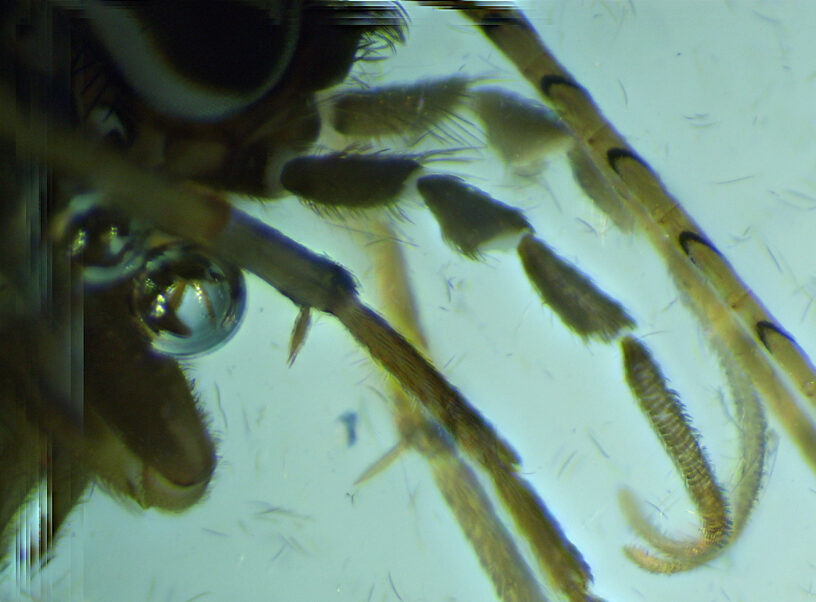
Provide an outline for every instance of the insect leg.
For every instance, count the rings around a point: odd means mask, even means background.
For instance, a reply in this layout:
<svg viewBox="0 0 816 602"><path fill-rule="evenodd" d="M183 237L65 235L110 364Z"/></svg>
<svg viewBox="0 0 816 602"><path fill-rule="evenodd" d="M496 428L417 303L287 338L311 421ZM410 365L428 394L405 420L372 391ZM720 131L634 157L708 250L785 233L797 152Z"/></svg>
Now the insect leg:
<svg viewBox="0 0 816 602"><path fill-rule="evenodd" d="M533 228L519 211L500 202L473 186L468 185L458 178L445 175L429 175L419 179L417 183L418 190L439 223L445 239L460 253L472 259L476 258L485 247L501 239L512 239L528 279L539 293L543 301L555 311L564 323L583 338L596 337L607 342L613 339L621 329L634 327L634 321L619 304L600 291L591 280L549 248L546 244L533 235Z"/></svg>
<svg viewBox="0 0 816 602"><path fill-rule="evenodd" d="M48 144L43 144L45 129L43 120L25 119L15 112L13 96L0 89L0 135L15 140L19 149L55 167L81 176L106 195L109 202L124 214L148 220L164 231L204 245L224 259L251 271L302 307L306 306L333 314L385 369L439 421L462 449L488 472L500 496L508 507L518 509L515 518L522 529L533 536L535 548L545 552L551 563L541 562L543 571L556 575L561 589L575 599L584 599L591 576L588 567L543 510L543 504L531 486L516 475L518 456L493 428L433 366L430 362L375 312L363 304L357 296L351 276L340 266L311 252L274 229L251 219L217 195L200 186L174 184L136 168L103 147L95 148L82 138L55 126L48 130ZM554 542L562 542L564 549L553 552L548 547Z"/></svg>
<svg viewBox="0 0 816 602"><path fill-rule="evenodd" d="M725 495L716 481L698 439L696 431L691 427L681 403L674 392L666 388L662 374L644 346L633 338L628 337L622 341L627 381L676 466L683 476L686 486L703 520L703 539L678 540L666 536L644 516L631 492L625 489L620 492L621 506L634 530L667 557L660 557L638 547L626 546L624 550L629 558L646 570L658 573L674 573L695 568L717 556L740 535L745 526L758 494L764 467L766 427L761 406L748 378L742 374L726 354L720 353L737 411L737 425L740 435L740 460L737 472L739 480L733 492L733 504L726 505Z"/></svg>
<svg viewBox="0 0 816 602"><path fill-rule="evenodd" d="M696 505L703 522L703 537L701 541L672 545L670 551L672 556L696 556L707 553L710 548L720 548L730 535L731 525L728 508L722 489L714 477L713 471L699 441L699 435L691 426L683 406L675 392L666 388L665 380L646 347L632 337L625 337L621 344L623 348L626 379L644 413L652 424L666 450L682 476L689 494ZM626 549L629 556L643 567L657 571L643 557L655 558L640 550ZM647 535L651 530L643 529L640 534ZM663 544L652 542L662 548ZM642 522L638 520L633 523L637 525Z"/></svg>
<svg viewBox="0 0 816 602"><path fill-rule="evenodd" d="M433 0L422 3L445 8L462 9L465 16L477 24L486 36L519 70L520 74L532 84L574 134L579 145L618 194L640 230L645 234L664 261L685 301L728 348L739 365L783 424L812 468L816 471L816 427L799 406L796 398L777 370L784 371L797 386L801 395L816 406L816 369L801 349L739 278L730 265L665 188L657 176L604 117L589 95L554 58L523 14L514 8L485 6L478 2Z"/></svg>
<svg viewBox="0 0 816 602"><path fill-rule="evenodd" d="M455 447L433 422L424 418L399 387L391 387L396 423L404 442L423 455L429 463L435 482L478 557L483 568L493 582L496 593L501 600L545 600L543 595L527 563L519 553L510 535L502 524L473 472L459 456ZM391 230L385 223L379 222L373 226L380 240L373 246L381 298L387 301L386 311L394 324L419 348L426 349L425 337L420 327L412 293L408 281L402 251ZM561 542L553 542L556 547Z"/></svg>

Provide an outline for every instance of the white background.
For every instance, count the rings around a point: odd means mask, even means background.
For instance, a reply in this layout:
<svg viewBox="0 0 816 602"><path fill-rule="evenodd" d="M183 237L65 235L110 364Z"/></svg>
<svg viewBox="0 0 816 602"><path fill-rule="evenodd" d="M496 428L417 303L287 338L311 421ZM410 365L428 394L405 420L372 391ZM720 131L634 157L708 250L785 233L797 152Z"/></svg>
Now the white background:
<svg viewBox="0 0 816 602"><path fill-rule="evenodd" d="M249 277L248 312L242 329L226 347L196 363L192 371L219 444L220 464L206 501L179 517L128 510L98 487L67 525L51 566L27 584L5 575L0 596L101 601L265 600L420 601L495 599L492 588L435 488L423 459L407 453L387 471L357 488L352 482L396 441L381 375L333 318L320 317L292 369L286 366L287 341L297 310L276 292ZM458 258L440 242L435 223L408 198L408 222L400 223L433 360L521 453L524 471L594 570L595 593L611 601L668 600L806 600L816 597L816 479L772 416L776 445L757 507L742 538L711 565L673 577L651 576L632 565L621 553L622 545L638 543L617 508L616 491L626 485L665 514L664 530L691 535L696 524L681 483L623 383L619 347L584 342L570 334L532 292L512 255L490 255L481 265ZM550 48L654 169L780 322L812 356L816 353L813 263L816 212L816 48L812 35L816 6L810 2L653 0L624 2L530 0L524 8ZM658 359L687 404L723 483L732 484L738 441L720 398L725 389L702 329L680 304L659 260L639 237L618 234L576 189L562 160L555 158L539 182L514 180L487 150L477 150L471 164L433 165L464 176L504 201L523 208L543 239L576 263L629 309ZM372 85L459 72L481 76L530 96L534 93L466 21L453 12L408 7L413 19L409 44L393 58L365 69L375 75ZM377 307L372 268L349 233L288 200L253 209L285 232L348 267L360 281L363 295ZM357 444L348 448L339 415L352 410L360 415ZM272 506L286 511L259 514Z"/></svg>

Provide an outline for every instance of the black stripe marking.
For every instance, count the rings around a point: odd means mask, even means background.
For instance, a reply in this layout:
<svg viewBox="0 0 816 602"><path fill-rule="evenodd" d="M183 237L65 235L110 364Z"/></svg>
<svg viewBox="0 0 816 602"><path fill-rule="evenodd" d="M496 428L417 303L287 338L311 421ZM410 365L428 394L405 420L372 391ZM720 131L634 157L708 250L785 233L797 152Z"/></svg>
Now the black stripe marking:
<svg viewBox="0 0 816 602"><path fill-rule="evenodd" d="M716 247L711 242L704 238L700 234L690 231L682 231L678 237L678 242L686 254L693 262L693 258L691 256L689 247L690 243L697 243L707 247L719 256L722 257L722 255Z"/></svg>
<svg viewBox="0 0 816 602"><path fill-rule="evenodd" d="M550 97L550 90L553 86L560 85L571 87L582 92L584 92L583 88L571 79L560 75L544 75L540 81L540 87L541 91L545 96Z"/></svg>
<svg viewBox="0 0 816 602"><path fill-rule="evenodd" d="M768 321L763 320L756 323L756 329L758 337L768 351L772 352L767 339L767 334L770 332L774 332L782 336L795 344L795 340L786 332L776 325Z"/></svg>
<svg viewBox="0 0 816 602"><path fill-rule="evenodd" d="M637 162L644 168L651 172L651 170L645 162L634 152L627 148L610 148L607 152L607 160L608 164L613 171L619 175L621 175L617 168L618 161L628 158Z"/></svg>

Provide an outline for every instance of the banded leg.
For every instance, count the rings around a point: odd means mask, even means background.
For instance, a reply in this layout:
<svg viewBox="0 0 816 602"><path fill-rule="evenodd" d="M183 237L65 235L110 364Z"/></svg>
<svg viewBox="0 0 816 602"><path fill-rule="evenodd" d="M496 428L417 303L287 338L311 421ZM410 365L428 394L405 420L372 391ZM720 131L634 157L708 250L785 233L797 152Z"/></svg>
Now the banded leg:
<svg viewBox="0 0 816 602"><path fill-rule="evenodd" d="M792 380L801 395L816 408L816 369L805 353L736 274L726 259L665 187L659 177L604 117L588 92L560 65L523 14L512 8L481 7L479 2L427 2L432 5L461 9L512 62L570 128L583 149L618 193L633 216L638 229L644 233L661 256L685 300L695 311L703 324L712 329L734 355L743 371L750 375L755 386L797 443L802 454L816 471L816 426L802 411L794 394L780 375L781 370Z"/></svg>
<svg viewBox="0 0 816 602"><path fill-rule="evenodd" d="M283 564L264 566L263 570L253 571L244 568L251 562L251 557L248 551L248 541L257 542L259 538L254 528L252 538L236 527L231 530L218 521L207 522L207 527L213 530L222 530L228 534L228 538L221 535L207 534L201 535L204 537L203 544L209 543L213 547L213 542L217 543L219 549L235 549L229 547L239 538L243 538L240 553L247 554L247 562L240 567L234 567L236 576L241 574L246 579L255 578L262 575L265 583L269 582L265 580L270 574L279 582L268 586L272 591L277 591L276 586L284 587L281 581L286 574L285 563L291 563L298 560L302 566L318 564L318 556L323 550L314 546L309 549L308 542L303 542L304 537L299 537L305 548L310 551L311 556L301 555L293 551L294 545L281 544L280 548L286 548L274 562ZM526 461L531 462L525 469L525 473L531 474L530 478L535 479L540 491L545 492L548 502L553 499L556 513L565 525L571 522L569 518L562 518L564 508L568 508L583 496L579 490L578 494L570 489L570 478L576 474L575 467L581 459L583 452L578 452L573 462L564 468L563 473L559 472L559 480L552 482L546 482L542 476L547 472L540 468L550 468L551 457L547 454L534 454L524 451L522 455ZM598 579L600 583L605 583L604 591L619 592L619 596L608 594L611 599L627 599L632 596L632 589L636 589L645 596L657 599L676 594L679 582L675 579L666 580L662 579L650 581L643 581L635 571L628 572L625 566L617 566L613 570L602 571ZM549 416L551 412L558 412L559 422L565 422L566 432L573 432L567 427L572 424L563 417L563 413L558 410L564 410L567 403L574 403L579 395L572 394L561 396L556 393L549 394L551 381L555 380L551 374L548 379L534 380L539 403L532 411L528 409L523 410L519 409L514 411L525 416L524 421L526 428L542 428L538 422L534 425L530 424L532 417L542 415ZM240 409L235 409L234 406L246 404L250 431L254 437L257 437L256 412L258 407L252 404L254 400L249 394L236 398L242 401L237 405L235 396L230 396L224 383L222 382L220 388L225 410L229 417L229 427L224 437L225 441L235 437L242 439L245 435L244 424ZM267 461L267 466L273 467L271 471L262 478L263 481L272 481L285 468L291 480L283 482L280 487L269 488L269 499L281 503L280 498L281 493L286 493L287 486L293 484L294 463L293 445L287 449L284 445L282 448L272 448L280 454L273 459L269 457L273 452L268 455L263 455L261 459ZM620 544L626 538L610 534L613 521L605 514L601 514L600 518L596 519L596 510L602 513L603 505L603 497L599 497L593 505L593 511L584 511L581 519L573 521L581 524L581 529L585 523L591 527L598 525L603 521L608 526L603 537L596 533L591 536L582 535L578 538L583 542L613 542L609 545L614 548L616 558L620 556L618 549ZM298 369L300 362L304 362L303 370L297 373L299 376L307 375L314 379L316 374L327 375L328 369L328 360L318 373L314 364L308 363L307 353L316 349L322 340L319 333L332 329L324 320L314 328L314 333L306 343L303 354L295 364L294 369ZM743 546L736 546L734 553L734 568L726 572L717 570L712 576L712 571L704 571L702 575L693 576L705 582L714 582L715 578L727 581L722 587L734 598L733 591L740 591L731 579L734 575L739 575L739 568L736 562L747 552L742 552ZM470 379L466 377L462 379L458 376L466 363L458 361L459 356L453 357L453 351L443 351L439 356L441 360L454 359L450 362L451 378L465 386L470 386L468 392L484 390L484 394L475 395L477 397L492 398L492 396L481 381L477 384L469 385ZM344 546L337 548L343 550L344 558L348 557L348 547L354 547L359 549L371 541L371 527L362 528L356 522L354 526L350 526L346 529L343 541ZM415 530L422 532L423 542L428 542L427 536L428 530L435 530L439 528L437 522L433 522L433 527L425 527L428 523L425 519L425 515L413 523L411 518L404 520L400 509L400 517L405 523L401 525L407 531L411 532ZM382 596L389 595L394 596L385 574L371 575L367 573L366 577L370 576L372 585L376 582L377 586L373 591L372 599L378 599ZM294 407L299 413L304 413L306 404L302 400L312 402L320 397L316 395L312 396L296 397L287 395L282 402L289 407ZM160 597L162 579L155 571L145 578L148 584L143 591L147 592L156 597ZM617 438L619 434L613 437L608 432L606 437L598 430L597 423L594 432L589 432L605 452L614 455L613 451L610 447L609 441ZM402 480L402 473L398 468L393 471L397 476L392 480L385 482L391 485L397 490L395 497L409 498ZM461 278L461 274L453 273L449 270L443 274L452 278L451 285L453 289L450 295L456 300L460 293L464 293L466 285L461 285L457 279ZM403 576L402 580L397 572L399 569L392 567L395 589L407 600L411 594L406 595L406 584L407 579ZM535 364L535 374L546 374L545 370L541 369L542 364L533 361L534 355L525 353L523 357L520 353L516 352L515 360L524 363ZM601 452L596 452L591 462L585 460L578 468L583 468L590 464L596 464L602 469L609 468L609 461L605 459ZM256 452L260 454L260 444L256 447L249 448L251 452L246 461L250 468L251 477L257 476L252 472L257 468L258 459L251 455ZM468 349L471 357L478 355L476 349L478 345L489 346L489 342L483 342L467 346L460 344L455 352L460 354L465 353L464 349ZM171 537L170 533L175 533L175 520L164 523L159 523L158 527L161 531L163 537ZM198 589L194 589L191 595L210 589L214 590L215 586L211 583L207 585L201 577L196 576L192 581L199 585ZM321 423L325 416L321 417L318 413L324 410L323 405L314 409L314 415L310 415L308 422L313 427ZM356 493L354 504L360 514L367 495L368 491ZM231 469L227 469L220 476L217 486L223 486L230 487L230 477ZM556 410L549 406L543 407L544 399L553 396L562 403ZM595 550L589 552L588 558L594 569L603 562L595 558L602 554ZM255 354L259 355L269 353L269 340L265 339L261 346L255 348ZM349 369L348 365L352 361L347 361L345 356L341 354L340 367L335 366L331 369L344 370ZM315 590L309 589L312 583L302 583L298 586L303 588L290 591L306 592L304 596ZM567 451L561 460L571 455L573 451L570 447L572 439L565 439L564 444ZM364 589L355 599L366 599L369 593L369 584L366 583ZM423 498L428 496L428 489L422 490L421 487L416 498L418 504ZM386 529L389 525L374 518L374 528ZM294 376L286 377L285 372L280 381L276 382L275 393L281 388L282 382L289 378L293 380ZM443 305L445 300L444 295L440 301L431 301L427 304L432 307ZM236 498L235 507L242 507L247 498ZM271 310L267 306L263 314L263 318L271 320ZM583 420L578 426L577 434L585 438L586 433L582 431ZM212 565L207 565L205 560L200 560L196 565L201 566L211 566L213 571L219 570ZM798 593L800 584L803 592L808 584L797 581L795 586ZM226 352L226 355L219 355L219 358L229 357L225 362L233 362L231 352ZM297 495L291 495L289 499L304 501L305 495L301 494L299 499ZM292 321L287 319L287 324L283 326L282 330L287 333ZM524 431L518 428L513 432L512 441L516 443L516 434ZM477 403L481 408L483 401L489 405L490 399L478 399ZM219 415L217 411L213 410L214 420L220 425ZM346 403L354 405L356 396L347 399ZM155 578L157 584L151 589L150 580ZM450 331L442 330L442 339L448 335ZM265 392L263 403L269 404L270 402ZM453 543L446 542L444 550L448 550ZM281 403L281 399L277 397L273 400L275 404ZM355 268L355 274L360 275L363 271ZM270 557L278 552L278 548L274 548ZM197 524L194 529L197 535L200 530ZM158 550L154 550L152 556L158 557ZM262 370L269 370L269 365L263 365ZM274 443L274 440L270 437L266 444ZM498 350L505 351L504 346L498 346ZM271 410L266 412L267 423ZM453 30L452 36L462 32ZM321 490L329 485L321 483ZM246 521L247 531L252 525ZM314 243L309 244L314 248L320 248ZM804 513L795 513L806 519ZM566 498L567 502L559 501L559 498ZM343 591L348 594L350 590L346 587ZM410 491L413 491L414 484L412 481ZM746 543L745 548L754 548ZM450 593L458 593L462 590L455 590ZM753 525L759 527L757 519ZM512 326L507 332L514 332ZM615 373L615 377L619 378L621 374ZM376 484L378 490L380 485L379 480ZM251 380L255 376L251 376L245 380ZM274 512L269 512L268 515L274 516ZM116 545L123 544L125 542L116 542ZM308 366L312 371L305 371ZM269 363L275 361L267 358ZM603 547L606 544L600 543L599 546ZM190 549L191 556L195 550ZM171 581L182 581L177 579L171 579ZM416 24L418 29L423 25ZM434 270L439 268L438 262ZM426 295L424 287L422 295ZM617 398L612 391L611 396ZM338 398L346 396L338 394ZM274 544L280 540L272 540ZM727 562L730 567L731 558ZM548 364L549 369L552 369L552 365ZM405 570L411 571L406 565ZM205 386L203 379L201 387ZM595 448L590 447L590 453ZM226 448L223 452L228 455ZM585 545L581 544L582 551ZM340 391L342 389L338 388L334 390ZM357 474L355 471L351 478ZM268 397L272 396L271 390ZM294 426L289 428L294 431ZM355 470L360 470L358 465ZM776 524L774 519L771 524ZM717 564L717 569L722 565ZM474 31L472 37L476 37ZM507 382L502 386L508 386ZM367 521L364 525L370 525ZM598 3L592 6L597 7ZM432 339L437 335L433 334ZM565 202L562 197L561 202ZM358 378L363 378L364 374ZM313 407L310 402L309 407ZM95 496L99 498L105 496ZM795 564L795 560L790 563ZM614 573L614 577L609 576ZM621 405L617 402L616 406ZM257 365L251 363L248 365ZM228 382L229 378L224 380ZM261 493L256 495L260 497ZM711 591L703 589L702 591ZM334 251L330 252L335 255ZM457 368L460 363L461 367ZM291 536L290 532L287 537ZM640 322L640 314L638 317ZM626 430L624 426L622 430ZM614 488L609 490L614 491Z"/></svg>

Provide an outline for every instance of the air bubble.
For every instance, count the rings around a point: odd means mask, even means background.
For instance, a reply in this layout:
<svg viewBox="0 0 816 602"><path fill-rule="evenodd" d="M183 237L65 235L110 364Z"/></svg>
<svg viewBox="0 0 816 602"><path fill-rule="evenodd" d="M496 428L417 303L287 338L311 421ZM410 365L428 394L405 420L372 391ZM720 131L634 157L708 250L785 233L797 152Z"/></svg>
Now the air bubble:
<svg viewBox="0 0 816 602"><path fill-rule="evenodd" d="M134 281L133 305L137 318L150 337L154 349L161 353L178 357L191 357L211 351L225 343L234 333L240 323L245 309L246 291L242 272L233 266L216 260L199 247L186 243L172 243L153 250L146 260L144 268Z"/></svg>
<svg viewBox="0 0 816 602"><path fill-rule="evenodd" d="M107 287L132 277L143 265L147 250L147 241L149 230L146 226L140 226L138 222L129 222L100 204L98 193L76 195L70 202L64 222L60 226L60 239L65 240L72 260L83 268L83 278L85 285L93 287Z"/></svg>

